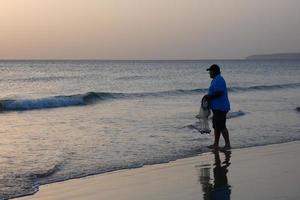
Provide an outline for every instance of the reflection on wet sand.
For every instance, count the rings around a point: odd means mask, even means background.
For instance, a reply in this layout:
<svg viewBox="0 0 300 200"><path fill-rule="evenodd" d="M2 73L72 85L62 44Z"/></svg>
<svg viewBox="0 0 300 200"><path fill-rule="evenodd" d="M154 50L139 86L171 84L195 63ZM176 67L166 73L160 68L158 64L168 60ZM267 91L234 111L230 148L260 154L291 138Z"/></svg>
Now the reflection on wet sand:
<svg viewBox="0 0 300 200"><path fill-rule="evenodd" d="M224 154L225 158L223 162L221 160L219 151L214 151L214 158L215 158L213 166L200 166L199 169L199 183L201 184L203 192L203 199L206 200L228 200L230 199L231 191L231 187L228 183L227 175L228 171L228 166L230 165L231 151L227 151L221 152L222 153ZM213 178L211 178L211 170L213 173Z"/></svg>

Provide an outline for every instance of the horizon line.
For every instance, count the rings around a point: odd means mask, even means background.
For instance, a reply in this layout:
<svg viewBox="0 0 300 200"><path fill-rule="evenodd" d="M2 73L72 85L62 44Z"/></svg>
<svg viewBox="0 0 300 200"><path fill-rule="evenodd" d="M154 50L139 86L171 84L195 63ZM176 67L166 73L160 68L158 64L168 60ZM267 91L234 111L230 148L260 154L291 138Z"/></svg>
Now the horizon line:
<svg viewBox="0 0 300 200"><path fill-rule="evenodd" d="M57 58L59 59L53 58L46 58L48 59L40 58L30 58L26 59L0 59L0 61L205 61L224 60L247 60L244 58L223 58L225 59L220 58L212 59L213 58L207 59L106 59L88 58L83 58L77 59L79 58L74 59L66 58Z"/></svg>

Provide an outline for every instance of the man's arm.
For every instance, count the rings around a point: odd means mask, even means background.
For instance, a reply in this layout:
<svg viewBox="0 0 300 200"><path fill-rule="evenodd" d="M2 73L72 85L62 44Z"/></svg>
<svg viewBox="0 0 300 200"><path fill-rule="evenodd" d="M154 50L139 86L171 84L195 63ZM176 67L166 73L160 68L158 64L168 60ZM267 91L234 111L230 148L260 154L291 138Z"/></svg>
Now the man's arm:
<svg viewBox="0 0 300 200"><path fill-rule="evenodd" d="M207 99L207 101L211 101L211 100L222 96L223 94L223 92L221 91L217 91L215 92L211 95L206 95L203 97Z"/></svg>

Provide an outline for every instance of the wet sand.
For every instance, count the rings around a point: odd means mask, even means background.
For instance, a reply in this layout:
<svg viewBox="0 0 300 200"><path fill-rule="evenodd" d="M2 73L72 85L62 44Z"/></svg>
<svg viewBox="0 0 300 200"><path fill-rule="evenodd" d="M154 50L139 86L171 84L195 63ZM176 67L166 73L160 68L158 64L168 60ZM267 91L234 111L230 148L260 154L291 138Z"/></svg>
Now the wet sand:
<svg viewBox="0 0 300 200"><path fill-rule="evenodd" d="M41 186L40 191L33 195L20 198L17 200L94 200L98 199L111 200L139 200L143 199L150 200L172 200L176 199L195 200L203 199L242 200L264 199L265 200L300 199L300 174L299 170L300 160L299 156L300 150L300 142L294 142L290 143L280 144L266 146L232 150L225 152L221 152L217 151L203 154L195 157L178 160L169 163L147 166L140 168L120 171L57 183Z"/></svg>

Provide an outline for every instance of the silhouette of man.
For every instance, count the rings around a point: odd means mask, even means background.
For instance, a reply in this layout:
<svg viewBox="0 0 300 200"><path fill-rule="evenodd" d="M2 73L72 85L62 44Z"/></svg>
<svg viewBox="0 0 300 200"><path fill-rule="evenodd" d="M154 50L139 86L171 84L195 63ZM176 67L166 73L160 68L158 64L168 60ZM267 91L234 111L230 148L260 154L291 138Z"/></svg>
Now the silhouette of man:
<svg viewBox="0 0 300 200"><path fill-rule="evenodd" d="M213 169L214 175L214 186L213 190L212 195L211 194L213 200L229 200L231 192L227 177L228 169L227 169L230 164L230 159L231 153L230 151L226 151L224 152L225 156L225 161L222 163L225 165L222 165L219 154L219 150L214 152L215 156L215 168Z"/></svg>
<svg viewBox="0 0 300 200"><path fill-rule="evenodd" d="M203 194L203 199L206 200L230 200L231 192L231 187L228 183L227 172L228 174L228 167L231 163L230 164L231 152L229 151L225 151L223 152L225 156L225 161L222 163L220 158L219 151L215 150L217 151L213 151L215 159L215 161L213 170L214 180L213 178L213 183L210 182L211 179L210 174L210 167L206 167L199 169L201 170L200 172L199 181L202 186Z"/></svg>
<svg viewBox="0 0 300 200"><path fill-rule="evenodd" d="M221 75L220 67L216 64L209 66L211 67L206 70L209 71L210 76L212 79L208 92L209 93L203 97L209 102L209 106L213 113L213 119L212 119L214 131L214 144L207 147L215 149L219 148L219 141L221 133L225 141L225 145L223 148L224 150L232 148L231 147L230 143L229 134L226 125L226 116L228 112L230 109L230 103L228 98L227 89L226 83L224 79Z"/></svg>

